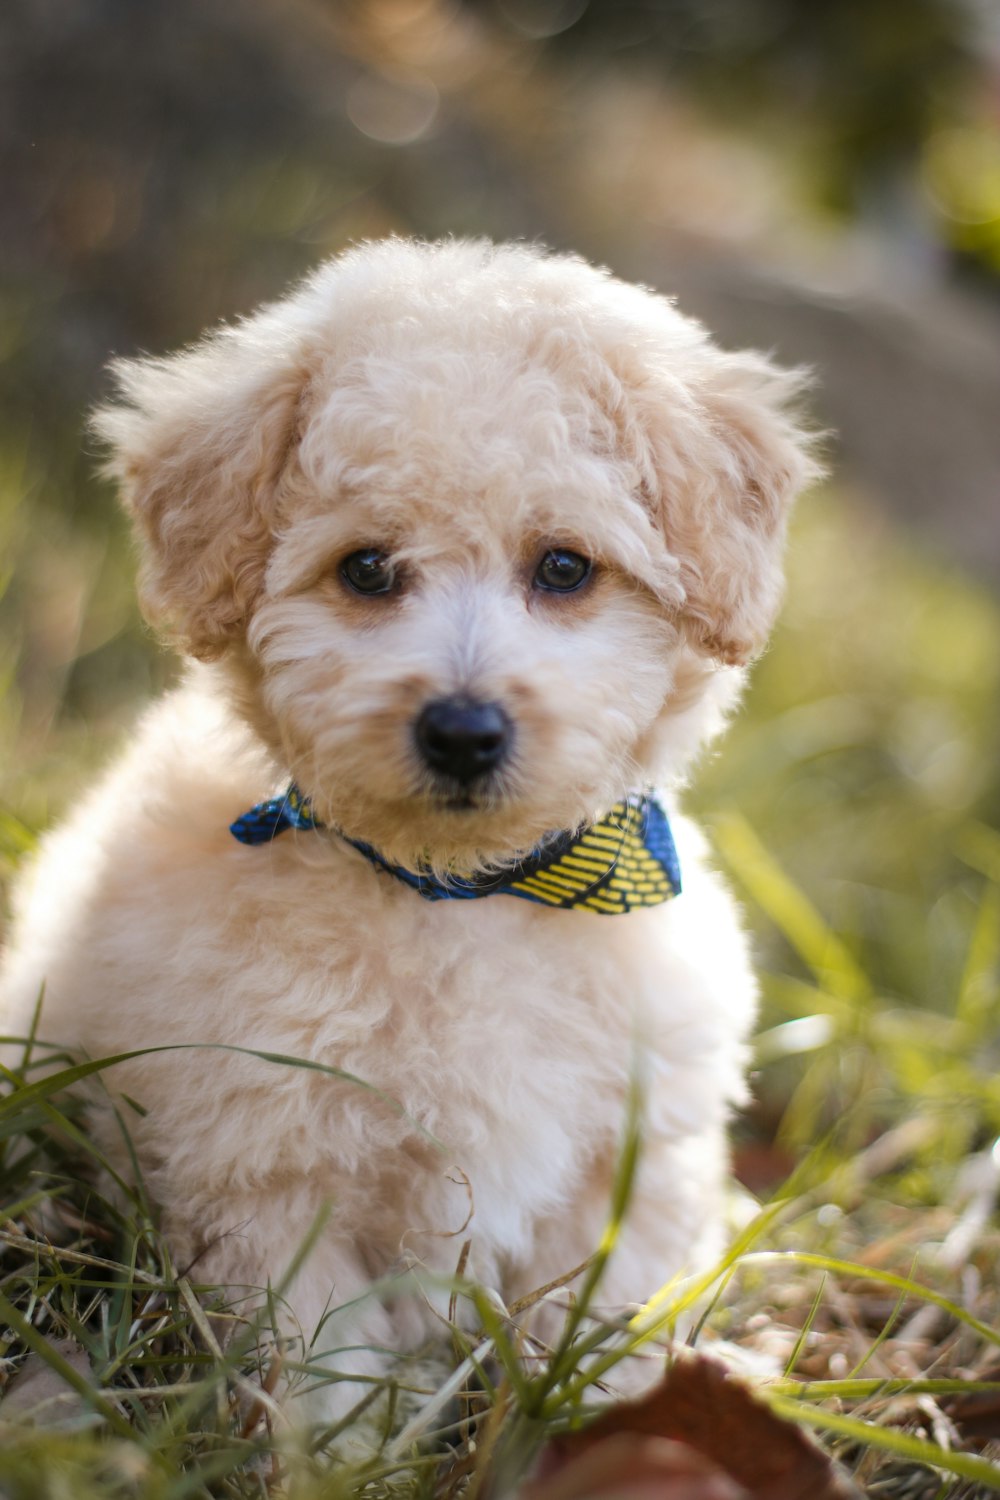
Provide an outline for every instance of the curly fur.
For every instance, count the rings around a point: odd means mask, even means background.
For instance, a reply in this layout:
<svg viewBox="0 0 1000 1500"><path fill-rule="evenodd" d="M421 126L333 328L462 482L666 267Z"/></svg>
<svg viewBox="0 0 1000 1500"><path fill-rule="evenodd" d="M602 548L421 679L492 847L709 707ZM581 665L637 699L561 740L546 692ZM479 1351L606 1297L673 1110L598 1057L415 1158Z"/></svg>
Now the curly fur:
<svg viewBox="0 0 1000 1500"><path fill-rule="evenodd" d="M170 1052L116 1066L106 1082L146 1107L130 1124L147 1185L161 1204L179 1262L198 1257L198 1277L257 1288L279 1280L324 1200L334 1205L328 1226L289 1291L290 1318L309 1336L332 1305L355 1304L324 1325L325 1343L371 1346L330 1358L342 1373L363 1375L421 1330L418 1302L361 1295L405 1257L448 1270L469 1211L475 1273L514 1296L584 1261L600 1232L636 1055L648 1081L644 1156L628 1224L603 1290L608 1303L636 1300L718 1248L726 1114L739 1098L755 989L737 916L691 825L676 820L686 892L670 905L613 919L499 899L429 905L373 868L333 832L287 834L263 849L237 846L228 821L295 777L327 824L375 845L392 861L470 871L500 865L550 831L594 819L636 785L674 785L736 698L744 665L765 641L779 603L784 526L792 498L816 470L793 404L802 381L753 353L725 354L667 301L569 257L526 247L388 240L332 260L286 298L176 356L118 364L120 399L95 417L141 544L141 601L150 620L193 662L186 683L152 711L113 774L49 841L22 891L3 976L7 1030L23 1029L44 981L43 1035L95 1056L158 1043L217 1042L294 1055L347 1070L382 1091L217 1050ZM503 705L517 731L514 756L468 809L445 804L413 749L413 722L426 702L460 692ZM391 551L404 586L387 599L352 596L338 572L346 554L372 544ZM540 550L567 545L595 560L594 578L578 595L544 596L530 584ZM128 1170L107 1099L94 1098L93 1129ZM320 1401L342 1407L343 1387L329 1385Z"/></svg>

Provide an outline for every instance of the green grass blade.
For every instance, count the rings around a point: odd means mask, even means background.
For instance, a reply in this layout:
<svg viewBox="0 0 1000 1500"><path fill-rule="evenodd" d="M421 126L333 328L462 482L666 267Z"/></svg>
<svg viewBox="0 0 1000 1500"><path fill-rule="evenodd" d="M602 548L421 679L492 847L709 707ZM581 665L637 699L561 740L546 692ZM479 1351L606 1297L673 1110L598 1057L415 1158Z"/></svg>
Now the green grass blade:
<svg viewBox="0 0 1000 1500"><path fill-rule="evenodd" d="M800 1422L862 1442L865 1446L897 1455L984 1485L991 1490L1000 1491L1000 1466L974 1455L952 1451L894 1428L867 1422L859 1418L810 1407L772 1392L765 1386L757 1392L776 1415L796 1422Z"/></svg>
<svg viewBox="0 0 1000 1500"><path fill-rule="evenodd" d="M543 1399L577 1363L577 1355L573 1346L577 1333L620 1235L634 1184L641 1148L642 1093L634 1079L628 1097L623 1140L618 1159L607 1219L599 1245L583 1277L580 1288L571 1305L557 1346L547 1369L541 1380L539 1399Z"/></svg>
<svg viewBox="0 0 1000 1500"><path fill-rule="evenodd" d="M269 1051L221 1043L176 1043L136 1049L64 1068L31 1084L26 1084L15 1092L0 1099L0 1119L16 1114L19 1109L39 1098L45 1098L117 1065L137 1058L182 1051L218 1051L252 1057L270 1064L313 1071L351 1084L373 1094L416 1128L427 1141L443 1152L445 1147L393 1098L380 1089L348 1071L312 1060ZM25 1038L0 1035L0 1043L17 1043Z"/></svg>
<svg viewBox="0 0 1000 1500"><path fill-rule="evenodd" d="M869 999L872 991L870 982L847 949L831 930L805 895L783 872L745 819L733 810L712 819L710 825L713 843L732 872L778 928L823 986L840 999L856 1003Z"/></svg>

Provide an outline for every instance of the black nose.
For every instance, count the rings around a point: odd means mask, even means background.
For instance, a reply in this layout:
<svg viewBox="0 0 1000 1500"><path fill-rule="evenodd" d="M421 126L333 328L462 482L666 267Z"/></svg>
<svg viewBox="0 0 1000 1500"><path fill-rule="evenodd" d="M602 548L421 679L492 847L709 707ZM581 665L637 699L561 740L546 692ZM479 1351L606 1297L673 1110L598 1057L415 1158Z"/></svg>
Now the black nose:
<svg viewBox="0 0 1000 1500"><path fill-rule="evenodd" d="M432 770L466 785L495 769L507 755L512 737L511 721L501 707L492 703L480 703L464 697L452 697L427 704L414 725L416 741L423 760Z"/></svg>

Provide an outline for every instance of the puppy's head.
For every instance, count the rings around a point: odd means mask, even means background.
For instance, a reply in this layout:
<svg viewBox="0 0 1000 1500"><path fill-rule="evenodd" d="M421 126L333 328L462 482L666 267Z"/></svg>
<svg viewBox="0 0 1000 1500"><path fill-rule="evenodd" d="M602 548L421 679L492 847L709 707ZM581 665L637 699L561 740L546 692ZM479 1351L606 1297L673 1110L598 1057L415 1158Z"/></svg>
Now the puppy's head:
<svg viewBox="0 0 1000 1500"><path fill-rule="evenodd" d="M779 602L784 524L793 495L815 472L807 439L788 409L801 383L755 354L724 354L664 300L568 257L478 243L418 244L395 240L362 248L326 266L292 296L172 359L129 362L117 368L124 401L96 416L143 544L142 600L148 616L187 653L219 663L228 690L328 822L400 861L478 868L531 846L547 831L575 826L604 812L626 791L676 774L732 696L740 667L763 645Z"/></svg>

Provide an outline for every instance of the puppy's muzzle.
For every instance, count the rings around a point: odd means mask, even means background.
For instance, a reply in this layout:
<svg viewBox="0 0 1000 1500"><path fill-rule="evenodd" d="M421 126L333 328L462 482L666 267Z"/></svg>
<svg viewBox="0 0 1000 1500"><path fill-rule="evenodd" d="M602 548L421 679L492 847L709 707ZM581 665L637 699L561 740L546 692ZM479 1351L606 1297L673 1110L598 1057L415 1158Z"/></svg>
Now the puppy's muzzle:
<svg viewBox="0 0 1000 1500"><path fill-rule="evenodd" d="M513 739L513 725L504 710L497 703L481 703L466 697L455 696L431 702L423 709L415 724L415 741L422 759L430 770L467 788L474 782L499 768L508 755Z"/></svg>

